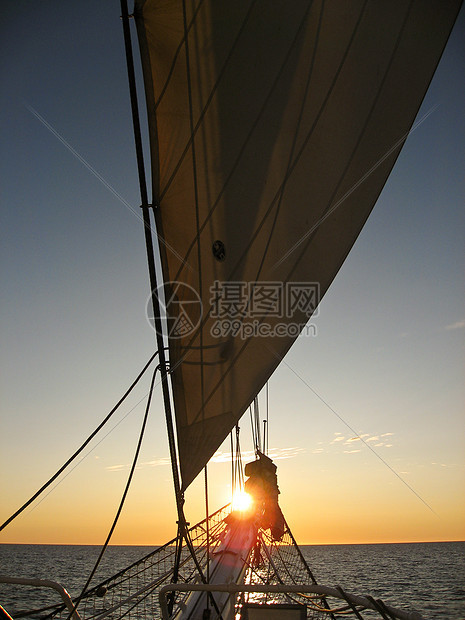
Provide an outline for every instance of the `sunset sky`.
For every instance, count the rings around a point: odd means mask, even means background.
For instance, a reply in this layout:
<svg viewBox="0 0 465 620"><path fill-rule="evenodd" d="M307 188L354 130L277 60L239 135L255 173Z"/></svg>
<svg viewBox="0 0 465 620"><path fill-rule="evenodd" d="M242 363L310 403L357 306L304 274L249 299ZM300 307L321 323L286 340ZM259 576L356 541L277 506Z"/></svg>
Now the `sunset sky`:
<svg viewBox="0 0 465 620"><path fill-rule="evenodd" d="M425 119L410 136L367 224L320 306L311 335L300 337L270 381L270 454L278 466L280 504L297 541L306 544L465 540L465 397L464 368L465 292L464 268L465 196L465 12L463 8L419 115ZM27 2L19 0L2 6L0 49L2 61L1 122L2 218L1 237L2 349L0 459L0 522L4 521L53 474L108 413L155 350L154 334L144 314L149 291L119 6L119 2ZM47 497L37 501L0 534L0 542L100 544L105 539L125 484L140 429L149 376L122 409ZM176 519L160 385L158 387L133 487L112 543L157 545L176 535ZM211 510L230 501L231 471L228 441L209 464ZM201 475L187 492L186 515L192 524L204 517L203 479ZM246 415L241 422L244 461L253 458L249 419Z"/></svg>

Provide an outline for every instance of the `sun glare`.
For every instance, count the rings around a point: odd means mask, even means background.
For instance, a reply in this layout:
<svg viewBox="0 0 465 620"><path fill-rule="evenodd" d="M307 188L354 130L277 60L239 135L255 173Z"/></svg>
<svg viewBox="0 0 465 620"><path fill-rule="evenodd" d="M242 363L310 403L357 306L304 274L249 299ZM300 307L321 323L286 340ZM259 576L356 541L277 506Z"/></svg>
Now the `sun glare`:
<svg viewBox="0 0 465 620"><path fill-rule="evenodd" d="M248 511L252 506L253 501L251 496L247 492L238 490L233 493L232 507L234 511L235 510L242 512Z"/></svg>

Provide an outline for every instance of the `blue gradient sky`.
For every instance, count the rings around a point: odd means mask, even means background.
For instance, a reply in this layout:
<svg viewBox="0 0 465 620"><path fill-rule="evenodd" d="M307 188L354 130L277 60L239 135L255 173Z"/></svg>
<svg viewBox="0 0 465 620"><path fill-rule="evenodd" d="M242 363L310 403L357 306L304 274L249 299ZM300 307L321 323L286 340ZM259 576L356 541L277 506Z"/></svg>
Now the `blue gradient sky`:
<svg viewBox="0 0 465 620"><path fill-rule="evenodd" d="M463 9L418 117L432 112L409 138L370 219L313 320L318 335L299 339L270 383L270 447L279 459L280 502L297 539L305 543L465 539L465 415L464 368L465 290L463 277L465 124L465 14ZM154 335L145 318L148 283L139 200L122 35L118 2L55 2L9 2L2 8L0 49L2 65L0 164L2 171L1 283L2 301L1 520L7 517L60 466L110 409L154 350ZM100 542L109 527L131 460L144 407L136 404L148 390L146 383L116 419L122 422L43 502L0 534L0 542ZM158 394L134 489L114 542L157 544L174 535L174 506L161 400ZM211 503L228 501L229 463L211 464ZM187 512L192 521L203 516L199 481L187 495ZM242 423L244 450L250 449L248 419Z"/></svg>

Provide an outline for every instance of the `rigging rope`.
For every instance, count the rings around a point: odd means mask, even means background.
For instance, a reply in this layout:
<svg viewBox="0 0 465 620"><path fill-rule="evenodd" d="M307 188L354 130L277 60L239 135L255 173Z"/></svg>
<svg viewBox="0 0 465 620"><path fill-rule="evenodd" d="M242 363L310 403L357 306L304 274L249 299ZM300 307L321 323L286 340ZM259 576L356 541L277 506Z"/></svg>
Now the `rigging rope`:
<svg viewBox="0 0 465 620"><path fill-rule="evenodd" d="M110 419L134 388L145 373L148 368L158 354L157 350L150 358L134 381L125 393L105 418L77 450L43 486L26 502L11 516L0 526L0 531L1 531L18 516L41 494L54 482L57 478L76 458L85 448Z"/></svg>
<svg viewBox="0 0 465 620"><path fill-rule="evenodd" d="M253 415L252 406L250 404L249 411L251 427L252 439L253 443L254 451L257 452L258 446L258 440L256 431L256 427Z"/></svg>
<svg viewBox="0 0 465 620"><path fill-rule="evenodd" d="M261 441L261 430L259 410L258 398L257 395L254 399L253 404L254 414L254 418L256 430L256 434L257 444L256 449L261 451L262 450Z"/></svg>
<svg viewBox="0 0 465 620"><path fill-rule="evenodd" d="M128 478L117 512L107 537L89 577L80 594L74 606L73 610L70 614L68 620L70 620L86 592L93 577L102 559L116 526L122 511L133 477L140 451L144 435L150 407L156 375L160 368L158 365L154 371L151 383L145 412L139 437L130 472Z"/></svg>
<svg viewBox="0 0 465 620"><path fill-rule="evenodd" d="M266 420L265 441L265 448L264 452L267 456L269 448L269 383L267 380L266 387Z"/></svg>
<svg viewBox="0 0 465 620"><path fill-rule="evenodd" d="M231 463L232 467L231 492L232 496L231 500L231 504L233 504L235 492L243 490L244 486L244 476L240 443L240 428L237 423L235 429L235 445L234 442L233 433L231 430Z"/></svg>
<svg viewBox="0 0 465 620"><path fill-rule="evenodd" d="M206 515L205 519L206 525L206 557L207 561L206 568L206 579L208 584L210 581L210 539L209 516L209 508L208 485L208 470L206 464L204 468L205 480L205 511ZM208 596L207 601L207 607L209 607L209 602L210 600Z"/></svg>
<svg viewBox="0 0 465 620"><path fill-rule="evenodd" d="M249 408L252 434L252 438L255 452L262 451L259 410L258 401L258 397L255 397L253 403L253 409L251 404Z"/></svg>
<svg viewBox="0 0 465 620"><path fill-rule="evenodd" d="M235 486L235 468L234 453L233 432L231 428L230 436L231 468L231 502L232 504L234 490Z"/></svg>
<svg viewBox="0 0 465 620"><path fill-rule="evenodd" d="M236 437L235 460L235 483L241 490L244 485L244 475L242 463L242 459L240 443L240 428L238 424L236 424Z"/></svg>

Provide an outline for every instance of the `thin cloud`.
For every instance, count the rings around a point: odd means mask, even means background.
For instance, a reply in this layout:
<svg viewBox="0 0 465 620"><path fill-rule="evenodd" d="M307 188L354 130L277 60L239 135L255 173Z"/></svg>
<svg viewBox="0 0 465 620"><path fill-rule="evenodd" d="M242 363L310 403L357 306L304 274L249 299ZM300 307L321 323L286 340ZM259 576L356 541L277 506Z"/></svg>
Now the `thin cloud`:
<svg viewBox="0 0 465 620"><path fill-rule="evenodd" d="M351 437L346 437L341 433L337 432L333 438L325 443L320 441L317 445L321 446L325 445L325 448L321 447L312 450L312 454L319 454L323 452L337 452L345 454L350 454L360 452L362 448L355 448L354 442L361 442L368 446L368 441L372 444L374 448L391 448L393 444L391 443L386 443L387 438L391 438L395 434L392 432L387 432L377 435L373 435L369 433L364 433ZM341 452L338 447L338 446L344 447Z"/></svg>
<svg viewBox="0 0 465 620"><path fill-rule="evenodd" d="M352 426L323 398L319 395L313 387L283 359L284 358L271 348L267 347L286 367L290 369L293 374L298 377L301 382L308 387L308 388L345 426L350 430L351 434L355 434L362 438ZM407 483L387 461L367 442L363 440L364 445L397 477L399 481L407 487L433 514L437 514L433 509L418 493L411 485Z"/></svg>
<svg viewBox="0 0 465 620"><path fill-rule="evenodd" d="M279 460L293 458L300 454L305 453L305 449L298 447L291 447L289 448L283 448L275 450L271 449L268 453L269 457L275 460Z"/></svg>
<svg viewBox="0 0 465 620"><path fill-rule="evenodd" d="M170 460L169 457L162 457L153 460L144 462L137 465L138 470L147 468L148 467L152 467L165 466L170 464ZM129 469L130 465L129 463L127 464L120 464L104 467L108 471L120 471Z"/></svg>
<svg viewBox="0 0 465 620"><path fill-rule="evenodd" d="M223 463L231 461L231 452L225 452L217 451L213 456L210 461L210 463ZM242 452L242 456L244 460L249 460L247 459L253 458L254 454L253 451Z"/></svg>
<svg viewBox="0 0 465 620"><path fill-rule="evenodd" d="M465 328L465 319L464 319L451 324L446 326L445 329L448 330L453 330L458 329Z"/></svg>
<svg viewBox="0 0 465 620"><path fill-rule="evenodd" d="M293 458L300 454L305 452L304 448L295 446L286 448L272 448L268 450L268 456L273 460L280 460ZM170 461L169 457L162 457L141 463L137 467L137 469L143 469L169 465ZM232 457L231 452L227 452L217 451L211 459L210 463L230 463ZM105 470L112 472L125 470L129 468L130 464L117 464L115 465L107 466ZM252 450L242 452L241 456L244 463L255 459L255 452Z"/></svg>
<svg viewBox="0 0 465 620"><path fill-rule="evenodd" d="M293 458L298 455L305 452L303 448L295 446L294 447L284 448L272 448L268 450L267 456L273 460L280 460ZM220 463L230 462L232 457L231 452L227 452L217 451L209 462ZM245 462L255 459L255 452L251 450L242 452L242 460Z"/></svg>
<svg viewBox="0 0 465 620"><path fill-rule="evenodd" d="M161 458L155 459L151 461L145 462L140 464L140 467L148 466L153 467L169 465L170 461L169 457L163 457Z"/></svg>

